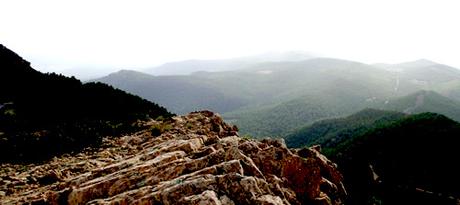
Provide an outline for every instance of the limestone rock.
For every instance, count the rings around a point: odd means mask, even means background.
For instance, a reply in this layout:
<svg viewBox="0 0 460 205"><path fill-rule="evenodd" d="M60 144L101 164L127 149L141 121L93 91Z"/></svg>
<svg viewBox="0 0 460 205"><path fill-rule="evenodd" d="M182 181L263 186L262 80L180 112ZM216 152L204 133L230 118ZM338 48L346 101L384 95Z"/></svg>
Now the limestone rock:
<svg viewBox="0 0 460 205"><path fill-rule="evenodd" d="M346 194L342 181L342 176L337 170L336 165L319 153L319 147L296 150L288 149L283 140L275 140L267 139L259 141L239 138L236 127L226 124L220 116L209 111L201 111L173 118L173 122L147 122L154 126L170 126L158 136L153 136L149 129L131 135L118 138L105 138L103 148L88 150L74 156L65 155L40 165L15 165L7 164L1 165L0 179L0 204L210 204L223 205L246 204L341 204Z"/></svg>

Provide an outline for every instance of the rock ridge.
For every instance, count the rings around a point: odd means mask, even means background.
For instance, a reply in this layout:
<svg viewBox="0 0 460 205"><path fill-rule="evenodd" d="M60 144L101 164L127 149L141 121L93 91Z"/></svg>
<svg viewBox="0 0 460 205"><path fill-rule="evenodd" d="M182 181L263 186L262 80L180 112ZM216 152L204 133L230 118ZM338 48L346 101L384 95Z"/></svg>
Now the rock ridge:
<svg viewBox="0 0 460 205"><path fill-rule="evenodd" d="M188 204L210 204L221 205L244 204L324 204L332 205L342 204L346 195L342 182L343 178L337 169L336 165L320 154L318 147L306 148L295 150L288 149L283 140L266 139L258 141L239 137L236 127L226 124L219 115L208 111L200 111L184 116L178 116L167 122L155 121L146 122L153 129L147 129L128 136L117 138L106 138L102 147L96 150L88 150L73 156L64 156L55 158L48 163L40 165L15 165L5 164L1 165L0 180L0 204Z"/></svg>

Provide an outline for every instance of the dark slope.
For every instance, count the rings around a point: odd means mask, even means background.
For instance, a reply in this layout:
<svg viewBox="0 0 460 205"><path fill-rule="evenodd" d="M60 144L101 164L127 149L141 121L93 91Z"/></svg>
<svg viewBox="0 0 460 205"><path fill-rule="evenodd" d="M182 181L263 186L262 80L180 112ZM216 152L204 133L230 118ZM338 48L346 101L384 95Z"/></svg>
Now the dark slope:
<svg viewBox="0 0 460 205"><path fill-rule="evenodd" d="M328 119L313 123L312 125L302 128L285 137L286 143L289 147L293 147L297 148L319 144L324 148L331 148L344 141L364 133L369 130L377 126L403 118L405 116L403 113L371 109L364 109L364 110L344 118Z"/></svg>
<svg viewBox="0 0 460 205"><path fill-rule="evenodd" d="M346 185L350 195L350 204L457 204L460 197L460 190L458 189L460 168L458 164L458 146L460 142L460 124L441 115L430 113L422 113L401 119L392 123L379 126L365 133L350 139L340 144L328 154L338 165L345 177Z"/></svg>
<svg viewBox="0 0 460 205"><path fill-rule="evenodd" d="M336 162L344 175L347 189L350 197L347 204L457 204L455 200L460 198L460 193L456 187L460 181L458 174L460 170L457 165L457 147L460 143L460 124L442 115L431 113L425 113L413 115L406 115L398 112L367 109L344 118L323 120L301 129L286 137L287 146L298 147L320 144L324 154Z"/></svg>
<svg viewBox="0 0 460 205"><path fill-rule="evenodd" d="M123 133L133 129L132 123L139 119L144 119L148 117L170 116L169 112L164 108L141 98L101 83L91 83L83 84L78 80L54 74L43 74L30 67L30 63L26 61L19 56L2 45L0 46L0 160L32 160L43 159L57 154L80 149L91 144L98 144L102 136Z"/></svg>

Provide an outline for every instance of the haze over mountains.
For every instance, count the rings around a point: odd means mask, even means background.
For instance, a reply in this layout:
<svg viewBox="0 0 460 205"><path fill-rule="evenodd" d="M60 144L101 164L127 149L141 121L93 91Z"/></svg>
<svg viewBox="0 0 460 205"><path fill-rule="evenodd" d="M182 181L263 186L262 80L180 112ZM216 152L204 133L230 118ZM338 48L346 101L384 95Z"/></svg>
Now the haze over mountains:
<svg viewBox="0 0 460 205"><path fill-rule="evenodd" d="M268 62L297 61L310 59L322 55L301 51L271 51L254 55L250 55L242 57L237 57L217 59L189 59L164 63L154 66L134 66L112 65L96 65L86 64L77 66L60 68L55 65L47 65L39 60L37 64L43 64L40 68L44 71L50 72L51 71L70 77L74 76L79 79L85 81L103 77L118 70L132 70L146 73L154 75L159 75L163 76L168 75L187 75L196 72L204 71L213 72L244 69L259 63ZM53 68L47 68L47 66L51 67Z"/></svg>
<svg viewBox="0 0 460 205"><path fill-rule="evenodd" d="M169 63L150 71L151 73L164 74L178 73L182 75L157 76L135 71L123 70L95 80L100 81L159 103L173 112L180 114L202 109L209 109L223 114L226 120L239 126L242 133L250 134L254 136L284 136L301 127L321 119L348 115L365 108L374 108L394 110L409 113L418 113L428 111L444 114L456 120L460 119L458 104L460 97L460 70L452 67L424 59L398 64L376 64L372 65L346 60L327 58L316 58L294 52L282 55L275 60L260 60L264 58L243 58L209 61L189 61ZM252 59L249 64L247 59Z"/></svg>
<svg viewBox="0 0 460 205"><path fill-rule="evenodd" d="M183 61L166 63L160 66L155 67L151 68L145 70L145 72L153 75L185 75L200 71L206 71L213 72L244 69L259 63L268 62L298 61L310 59L317 55L305 52L299 51L291 51L287 52L269 52L257 55L251 56L232 58L228 59L210 60L187 60Z"/></svg>

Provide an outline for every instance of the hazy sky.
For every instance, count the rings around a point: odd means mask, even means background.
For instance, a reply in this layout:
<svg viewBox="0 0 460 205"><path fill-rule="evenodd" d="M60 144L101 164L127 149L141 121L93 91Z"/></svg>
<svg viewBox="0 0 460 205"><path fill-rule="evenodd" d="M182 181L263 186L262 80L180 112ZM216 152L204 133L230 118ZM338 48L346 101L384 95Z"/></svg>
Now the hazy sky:
<svg viewBox="0 0 460 205"><path fill-rule="evenodd" d="M172 0L157 1L153 0L127 0L123 1L107 0L78 0L74 1L58 0L0 0L0 42L17 52L42 71L54 71L82 67L101 67L126 68L147 67L170 61L197 58L205 59L241 56L273 51L303 50L335 57L371 63L378 62L398 62L425 58L460 67L460 2L455 0L450 1L438 0L425 1L421 0L319 0L313 1L301 0L297 1L283 0L276 1L264 0L186 0L182 1Z"/></svg>

